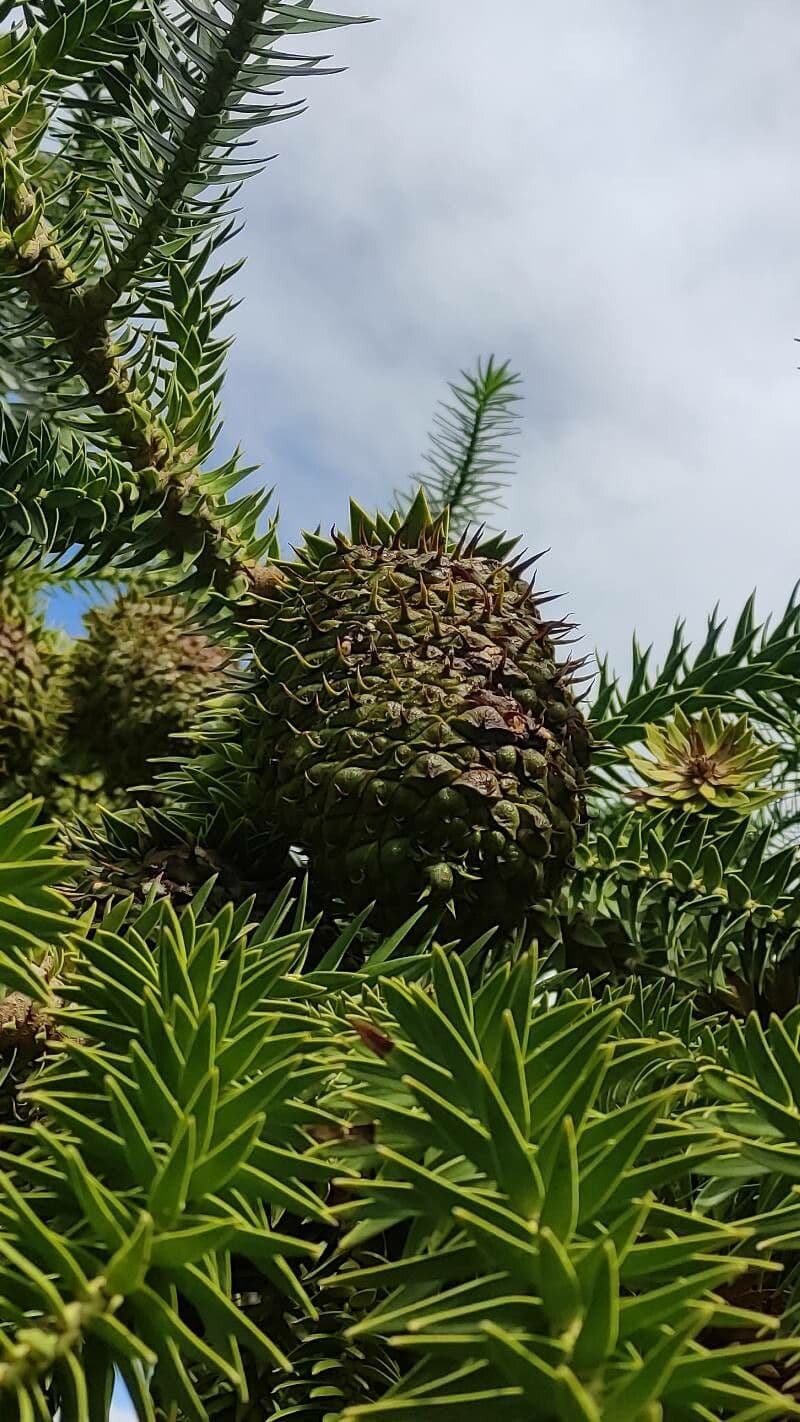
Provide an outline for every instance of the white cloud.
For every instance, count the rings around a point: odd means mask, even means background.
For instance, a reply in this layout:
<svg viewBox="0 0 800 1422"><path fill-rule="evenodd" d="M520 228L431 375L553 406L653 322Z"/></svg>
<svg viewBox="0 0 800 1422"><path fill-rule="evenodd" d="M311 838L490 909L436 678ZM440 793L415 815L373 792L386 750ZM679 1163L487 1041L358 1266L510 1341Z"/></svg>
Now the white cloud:
<svg viewBox="0 0 800 1422"><path fill-rule="evenodd" d="M519 475L509 500L508 522L532 546L552 545L547 574L595 642L623 658L633 626L662 644L675 614L686 612L695 629L717 598L732 616L756 582L764 611L784 600L798 571L800 388L793 334L800 333L797 149L800 95L795 79L800 41L793 0L709 0L700 8L675 0L653 7L630 0L573 0L569 6L510 0L490 10L477 0L382 0L383 23L321 37L350 72L309 84L310 113L269 134L282 156L246 193L248 265L227 398L229 426L277 484L287 530L344 516L349 492L374 505L415 465L443 382L482 351L509 357L525 374L525 427Z"/></svg>

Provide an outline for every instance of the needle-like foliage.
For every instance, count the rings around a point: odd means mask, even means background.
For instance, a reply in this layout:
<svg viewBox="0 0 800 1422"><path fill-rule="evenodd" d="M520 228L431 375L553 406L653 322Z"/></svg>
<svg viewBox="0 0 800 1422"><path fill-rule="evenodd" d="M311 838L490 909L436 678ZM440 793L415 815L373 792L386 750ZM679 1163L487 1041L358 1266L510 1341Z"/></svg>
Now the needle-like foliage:
<svg viewBox="0 0 800 1422"><path fill-rule="evenodd" d="M585 703L585 659L560 653L577 629L552 612L515 540L466 528L491 519L512 467L519 377L492 358L461 378L434 420L423 491L374 518L352 503L349 533L311 534L293 558L280 558L268 492L246 486L244 455L217 452L242 187L265 163L258 133L303 107L297 84L329 69L307 46L346 21L302 0L4 0L0 5L0 849L0 1422L111 1422L116 1377L124 1378L137 1422L486 1422L764 1422L800 1416L800 870L792 804L800 761L800 604L761 624L749 599L728 640L716 611L697 650L680 624L657 671L636 643L627 683L605 663ZM138 590L98 611L65 679L31 592L59 581L122 584L135 568ZM86 780L73 792L68 746L89 754L99 727L115 754L115 808L100 810ZM172 748L174 758L140 806L130 783ZM49 824L31 795L46 769ZM154 617L181 645L159 643Z"/></svg>
<svg viewBox="0 0 800 1422"><path fill-rule="evenodd" d="M487 511L502 507L502 494L513 472L515 457L511 444L520 431L517 408L521 398L517 390L521 377L511 370L509 361L499 363L491 356L486 360L479 360L474 371L462 371L460 382L450 382L451 400L441 401L433 419L423 472L414 477L413 486L423 485L435 516L449 508L452 529L459 534L470 522L483 521Z"/></svg>

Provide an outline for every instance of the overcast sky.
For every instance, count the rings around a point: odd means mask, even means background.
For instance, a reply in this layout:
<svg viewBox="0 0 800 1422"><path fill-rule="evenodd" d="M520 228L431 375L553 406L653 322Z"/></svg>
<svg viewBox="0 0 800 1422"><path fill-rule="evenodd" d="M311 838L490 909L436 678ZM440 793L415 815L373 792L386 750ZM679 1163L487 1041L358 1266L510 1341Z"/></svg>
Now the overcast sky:
<svg viewBox="0 0 800 1422"><path fill-rule="evenodd" d="M624 663L632 628L661 647L678 612L696 629L716 600L733 616L755 584L763 612L783 604L800 570L800 373L800 137L800 14L796 0L565 0L425 0L381 0L381 23L321 37L349 72L309 84L309 113L268 133L280 156L245 192L247 268L237 282L242 299L226 397L227 428L278 489L287 541L299 528L344 518L349 493L373 508L417 465L433 409L447 380L483 352L509 358L525 377L524 434L506 522L532 548L551 546L545 575L584 625L588 647L608 648Z"/></svg>
<svg viewBox="0 0 800 1422"><path fill-rule="evenodd" d="M570 0L565 4L502 0L488 11L484 0L381 0L381 22L317 38L349 72L308 83L309 111L267 133L280 156L245 192L247 262L226 400L227 425L278 488L286 532L344 517L349 493L373 507L417 464L433 408L447 381L483 352L509 358L525 377L524 434L506 521L532 547L552 546L545 574L584 625L587 640L625 659L632 626L660 646L678 612L697 628L716 599L733 615L755 583L764 612L784 602L800 569L796 467L800 450L800 240L800 17L795 0L679 0Z"/></svg>
<svg viewBox="0 0 800 1422"><path fill-rule="evenodd" d="M246 267L237 279L236 341L226 391L227 441L239 441L281 498L285 542L301 528L345 518L349 493L375 507L418 465L435 403L461 367L492 351L522 371L525 399L519 468L504 520L531 548L552 547L542 574L584 626L588 648L599 646L624 663L632 627L660 648L679 612L696 631L715 602L733 616L754 584L764 613L783 604L800 569L796 465L800 448L800 180L800 14L795 0L658 0L566 0L495 0L382 0L380 22L318 36L314 44L348 67L344 74L307 82L308 113L265 131L279 157L243 191Z"/></svg>

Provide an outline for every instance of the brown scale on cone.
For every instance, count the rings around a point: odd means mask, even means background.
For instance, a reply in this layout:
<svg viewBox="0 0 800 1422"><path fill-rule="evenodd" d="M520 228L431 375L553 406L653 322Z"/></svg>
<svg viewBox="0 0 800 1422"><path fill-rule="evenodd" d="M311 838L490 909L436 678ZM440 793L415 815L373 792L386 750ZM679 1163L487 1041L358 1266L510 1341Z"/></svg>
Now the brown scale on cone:
<svg viewBox="0 0 800 1422"><path fill-rule="evenodd" d="M470 934L491 923L513 928L543 893L551 893L567 872L584 822L584 785L590 738L569 683L584 659L556 660L555 641L572 633L575 624L539 616L548 594L538 595L524 576L538 558L505 560L509 546L474 532L449 546L445 519L433 520L420 494L406 517L374 520L354 508L352 539L309 536L291 575L258 605L264 640L253 629L264 678L254 698L245 710L245 745L255 765L256 812L275 820L287 841L307 851L316 881L355 908L376 900L378 917L388 924L406 917L423 895L454 910L458 927Z"/></svg>

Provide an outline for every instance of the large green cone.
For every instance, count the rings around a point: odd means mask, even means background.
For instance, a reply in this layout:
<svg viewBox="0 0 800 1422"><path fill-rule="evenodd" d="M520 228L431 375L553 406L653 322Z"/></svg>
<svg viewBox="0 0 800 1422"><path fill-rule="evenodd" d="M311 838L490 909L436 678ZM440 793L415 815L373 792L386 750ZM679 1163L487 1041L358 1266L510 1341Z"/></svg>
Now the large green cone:
<svg viewBox="0 0 800 1422"><path fill-rule="evenodd" d="M497 541L448 544L445 521L432 522L421 495L400 527L398 518L373 521L355 507L350 539L308 537L297 562L284 566L285 583L259 605L260 621L252 628L259 676L254 693L242 702L244 758L255 767L249 809L257 823L271 821L288 841L307 851L314 881L354 909L373 900L384 921L402 919L424 895L454 910L460 931L517 923L542 893L551 893L567 872L584 817L583 785L588 753L588 733L569 686L576 664L558 662L554 646L569 630L563 622L544 620L523 566L503 561L509 547Z"/></svg>
<svg viewBox="0 0 800 1422"><path fill-rule="evenodd" d="M57 739L62 702L64 651L59 634L47 630L38 603L36 586L30 575L17 571L0 576L0 804L31 792L38 793L38 768L52 751Z"/></svg>
<svg viewBox="0 0 800 1422"><path fill-rule="evenodd" d="M146 586L133 585L107 605L94 606L86 616L86 636L75 642L69 665L66 747L71 763L101 772L105 796L153 780L152 760L192 752L188 736L200 702L223 687L228 652L189 624L185 607L176 596L150 597Z"/></svg>

